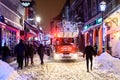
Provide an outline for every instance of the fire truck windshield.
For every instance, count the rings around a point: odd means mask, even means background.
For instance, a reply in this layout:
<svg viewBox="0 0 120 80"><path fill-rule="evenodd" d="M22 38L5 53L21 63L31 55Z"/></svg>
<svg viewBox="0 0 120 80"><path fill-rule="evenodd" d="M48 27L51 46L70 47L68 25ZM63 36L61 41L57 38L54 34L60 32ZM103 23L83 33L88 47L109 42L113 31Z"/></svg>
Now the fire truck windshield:
<svg viewBox="0 0 120 80"><path fill-rule="evenodd" d="M56 40L56 45L72 45L70 44L74 43L74 38L59 38L57 39Z"/></svg>

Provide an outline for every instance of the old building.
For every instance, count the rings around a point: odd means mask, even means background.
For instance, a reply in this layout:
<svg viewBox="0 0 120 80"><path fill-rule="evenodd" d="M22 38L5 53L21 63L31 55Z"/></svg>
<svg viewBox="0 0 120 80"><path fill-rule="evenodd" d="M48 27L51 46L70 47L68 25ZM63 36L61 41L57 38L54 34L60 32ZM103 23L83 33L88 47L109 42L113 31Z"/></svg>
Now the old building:
<svg viewBox="0 0 120 80"><path fill-rule="evenodd" d="M114 43L113 38L114 34L112 33L115 33L115 35L117 31L115 30L112 30L114 26L114 29L116 25L117 30L119 30L118 27L119 25L119 18L117 18L119 15L119 11L120 5L119 7L120 1L120 0L105 0L106 6L106 8L104 12L101 12L100 9L100 2L103 0L84 0L84 4L86 8L84 8L84 17L85 21L82 33L84 34L85 38L85 45L89 40L92 45L94 45L96 42L98 46L98 50L100 53L105 50L109 50L113 55L115 54L114 50L116 41ZM118 35L116 36L118 37L114 37L114 41L116 38L118 42L119 39L119 36ZM113 17L113 14L117 15ZM119 33L119 31L118 32L117 34ZM110 44L113 43L115 44ZM118 55L117 53L116 55ZM86 5L87 4L89 5Z"/></svg>
<svg viewBox="0 0 120 80"><path fill-rule="evenodd" d="M112 56L119 57L120 59L120 52L119 54L120 47L119 49L120 45L120 0L111 0L108 4L108 5L104 14L105 17L104 22L107 28L106 35L106 46L108 50L110 50Z"/></svg>
<svg viewBox="0 0 120 80"><path fill-rule="evenodd" d="M24 11L23 13L23 8L20 4L20 1L18 0L15 1L11 0L0 0L0 47L1 47L5 44L3 43L7 43L7 44L11 51L11 53L13 53L14 47L18 41L20 37L20 30L21 30L23 29L22 24L22 19L23 15Z"/></svg>
<svg viewBox="0 0 120 80"><path fill-rule="evenodd" d="M0 0L0 49L4 44L5 42L10 49L10 52L13 56L14 50L15 45L19 42L20 38L26 40L34 40L38 38L38 34L40 30L36 27L35 14L36 16L35 9L35 4L33 2L30 4L33 4L29 6L29 8L24 7L21 2L21 0Z"/></svg>

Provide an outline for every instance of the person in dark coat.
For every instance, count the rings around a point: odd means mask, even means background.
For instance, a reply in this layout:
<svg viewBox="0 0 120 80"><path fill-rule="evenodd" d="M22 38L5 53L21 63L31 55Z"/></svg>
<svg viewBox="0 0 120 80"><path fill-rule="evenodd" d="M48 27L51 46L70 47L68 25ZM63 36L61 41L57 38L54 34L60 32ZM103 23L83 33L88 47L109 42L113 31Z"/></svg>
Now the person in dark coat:
<svg viewBox="0 0 120 80"><path fill-rule="evenodd" d="M10 51L7 45L5 44L7 43L4 43L4 47L3 45L1 52L2 50L2 60L5 61L6 61L8 56L9 56L10 52Z"/></svg>
<svg viewBox="0 0 120 80"><path fill-rule="evenodd" d="M93 61L93 57L95 53L95 50L94 49L90 44L89 42L88 44L85 48L83 56L84 58L86 54L86 62L87 68L87 72L89 72L89 59L91 63L91 71L92 69Z"/></svg>
<svg viewBox="0 0 120 80"><path fill-rule="evenodd" d="M25 42L25 67L27 67L29 63L29 42L27 45Z"/></svg>
<svg viewBox="0 0 120 80"><path fill-rule="evenodd" d="M43 44L40 44L38 48L38 54L39 56L41 61L41 65L44 64L43 58L44 56L45 46L44 48Z"/></svg>
<svg viewBox="0 0 120 80"><path fill-rule="evenodd" d="M94 49L97 55L97 53L98 47L96 43L95 42Z"/></svg>
<svg viewBox="0 0 120 80"><path fill-rule="evenodd" d="M22 70L23 66L23 62L25 54L25 46L23 42L23 40L20 40L19 44L17 44L15 48L15 52L17 55L18 68L21 68Z"/></svg>
<svg viewBox="0 0 120 80"><path fill-rule="evenodd" d="M46 44L45 49L47 56L50 56L50 47L51 46L47 45Z"/></svg>
<svg viewBox="0 0 120 80"><path fill-rule="evenodd" d="M30 44L29 47L29 53L31 61L31 64L34 64L33 60L34 54L34 48L32 44Z"/></svg>

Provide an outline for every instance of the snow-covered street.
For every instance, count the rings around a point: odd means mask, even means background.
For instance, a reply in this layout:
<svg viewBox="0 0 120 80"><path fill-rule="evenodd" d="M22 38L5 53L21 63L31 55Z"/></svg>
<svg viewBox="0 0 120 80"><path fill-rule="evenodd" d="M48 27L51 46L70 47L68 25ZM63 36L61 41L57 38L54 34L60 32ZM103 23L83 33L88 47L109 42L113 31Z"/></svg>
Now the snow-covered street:
<svg viewBox="0 0 120 80"><path fill-rule="evenodd" d="M52 60L45 59L45 63L44 65L40 65L39 58L40 57L35 56L34 61L35 62L34 66L31 65L27 67L23 67L25 68L21 70L18 70L18 74L25 80L120 80L120 73L119 68L120 64L120 60L112 57L108 54L105 53L102 55L94 58L95 61L94 62L93 71L87 72L86 69L86 64L85 59L82 58L84 57L80 57L78 61L55 61L51 59ZM15 62L11 64L14 68L16 63ZM104 61L101 61L102 60ZM115 62L116 61L118 62Z"/></svg>

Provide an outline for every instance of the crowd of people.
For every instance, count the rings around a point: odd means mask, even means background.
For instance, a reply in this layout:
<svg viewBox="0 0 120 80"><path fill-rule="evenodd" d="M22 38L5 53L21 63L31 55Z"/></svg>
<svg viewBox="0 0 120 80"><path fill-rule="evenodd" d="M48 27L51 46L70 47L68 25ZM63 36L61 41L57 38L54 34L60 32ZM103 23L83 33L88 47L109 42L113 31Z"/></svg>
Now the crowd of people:
<svg viewBox="0 0 120 80"><path fill-rule="evenodd" d="M32 43L31 45L28 41L27 43L23 42L23 40L20 40L19 45L18 43L15 47L15 53L17 56L18 69L19 68L23 69L21 68L23 68L23 63L25 60L25 67L27 67L30 62L32 64L30 65L34 65L34 60L33 62L34 54L38 53L38 54L40 58L40 61L42 62L40 62L42 66L44 63L43 59L44 57L45 52L46 54L45 50L46 52L46 47L42 44L38 45L40 46L35 49L35 47ZM29 60L30 58L30 61Z"/></svg>
<svg viewBox="0 0 120 80"><path fill-rule="evenodd" d="M52 52L51 52L52 50L50 46L41 44L40 43L39 47L35 47L34 45L29 42L25 42L21 39L17 45L15 47L14 53L15 53L17 58L18 68L23 69L23 65L25 61L25 66L26 68L29 64L30 63L32 65L34 65L34 59L33 61L34 55L34 54L38 53L40 60L41 65L45 64L44 63L43 57L44 59L44 54L48 55L49 56L50 56ZM96 56L97 52L97 48L98 49L96 42L94 46L91 46L90 43L88 43L84 50L83 55L83 57L87 57L86 58L87 72L89 72L89 61L91 62L91 66L90 68L92 71L93 60L93 56ZM9 55L10 51L7 45L6 44L5 42L4 45L1 50L2 52L2 60L5 61Z"/></svg>
<svg viewBox="0 0 120 80"><path fill-rule="evenodd" d="M46 46L42 44L39 44L39 46L36 46L32 43L28 41L26 41L26 42L21 39L20 39L19 43L15 46L14 50L14 54L16 57L18 65L18 69L21 68L19 69L23 69L23 66L27 67L29 64L34 65L34 59L33 61L34 55L34 54L38 53L39 57L40 57L41 65L45 64L44 63L43 59L44 55L45 54L49 56L50 56L51 52L50 48L51 50L50 46ZM8 46L7 46L5 42L4 45L1 49L2 57L1 59L6 62L7 62L7 60L10 55L10 50Z"/></svg>

